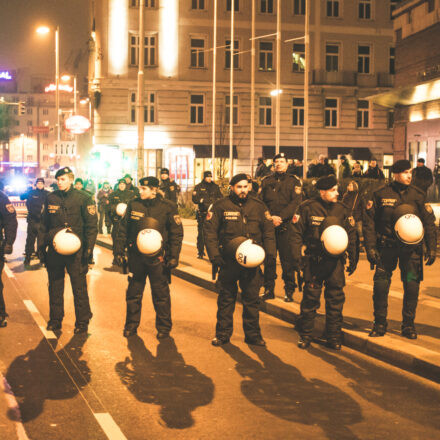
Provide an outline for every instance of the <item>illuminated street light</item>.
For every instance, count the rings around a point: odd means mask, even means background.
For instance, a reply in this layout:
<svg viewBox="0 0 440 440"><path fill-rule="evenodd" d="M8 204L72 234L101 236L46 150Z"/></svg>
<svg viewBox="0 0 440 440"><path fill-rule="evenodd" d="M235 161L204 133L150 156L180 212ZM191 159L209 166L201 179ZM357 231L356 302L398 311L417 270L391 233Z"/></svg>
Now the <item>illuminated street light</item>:
<svg viewBox="0 0 440 440"><path fill-rule="evenodd" d="M271 90L270 95L274 97L279 95L283 93L283 90L279 89L273 89L275 90Z"/></svg>
<svg viewBox="0 0 440 440"><path fill-rule="evenodd" d="M46 26L41 26L36 29L36 32L41 35L45 35L49 33L50 32L50 28Z"/></svg>
<svg viewBox="0 0 440 440"><path fill-rule="evenodd" d="M69 81L71 78L71 76L67 74L65 74L61 76L61 80L65 82Z"/></svg>

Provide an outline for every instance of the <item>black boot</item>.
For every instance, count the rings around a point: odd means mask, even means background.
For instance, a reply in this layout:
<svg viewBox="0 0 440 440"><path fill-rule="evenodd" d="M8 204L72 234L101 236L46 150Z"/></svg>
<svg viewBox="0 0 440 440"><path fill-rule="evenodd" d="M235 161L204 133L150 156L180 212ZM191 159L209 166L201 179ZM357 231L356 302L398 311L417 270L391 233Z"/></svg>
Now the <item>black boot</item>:
<svg viewBox="0 0 440 440"><path fill-rule="evenodd" d="M310 346L311 342L311 337L307 336L300 335L300 337L298 341L298 347L302 349L306 349Z"/></svg>
<svg viewBox="0 0 440 440"><path fill-rule="evenodd" d="M404 326L402 324L401 335L404 337L413 340L417 339L417 333L415 328L414 325L410 325Z"/></svg>
<svg viewBox="0 0 440 440"><path fill-rule="evenodd" d="M369 337L381 337L385 335L387 330L387 324L379 324L375 322L374 321L373 327L369 334Z"/></svg>
<svg viewBox="0 0 440 440"><path fill-rule="evenodd" d="M29 255L26 255L24 261L24 266L30 266L31 258Z"/></svg>
<svg viewBox="0 0 440 440"><path fill-rule="evenodd" d="M260 297L263 301L271 299L274 299L275 297L273 289L265 289L264 294Z"/></svg>
<svg viewBox="0 0 440 440"><path fill-rule="evenodd" d="M286 289L285 293L284 302L293 302L293 293L295 292L291 291L287 291Z"/></svg>

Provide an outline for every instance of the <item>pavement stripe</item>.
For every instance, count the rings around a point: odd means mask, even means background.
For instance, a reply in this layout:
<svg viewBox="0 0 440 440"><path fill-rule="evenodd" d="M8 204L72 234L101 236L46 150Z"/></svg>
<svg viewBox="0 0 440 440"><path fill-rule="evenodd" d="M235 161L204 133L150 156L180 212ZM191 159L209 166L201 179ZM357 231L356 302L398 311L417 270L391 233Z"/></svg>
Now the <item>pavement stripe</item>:
<svg viewBox="0 0 440 440"><path fill-rule="evenodd" d="M192 247L197 247L197 245L195 243L191 242L184 241L181 243Z"/></svg>
<svg viewBox="0 0 440 440"><path fill-rule="evenodd" d="M94 415L99 424L108 438L110 440L127 440L127 439L113 419L109 413L94 413Z"/></svg>
<svg viewBox="0 0 440 440"><path fill-rule="evenodd" d="M5 377L0 373L0 382L2 386L0 390L2 390L8 407L10 410L13 416L12 420L15 426L18 440L29 440L23 424L21 420L21 414L19 406L10 386Z"/></svg>
<svg viewBox="0 0 440 440"><path fill-rule="evenodd" d="M13 272L11 270L7 264L4 265L4 270L6 274L8 277L9 278L15 278L15 276Z"/></svg>
<svg viewBox="0 0 440 440"><path fill-rule="evenodd" d="M36 307L32 300L23 300L23 302L40 329L46 339L57 339L57 338L53 331L50 331L46 330L46 325L48 325Z"/></svg>

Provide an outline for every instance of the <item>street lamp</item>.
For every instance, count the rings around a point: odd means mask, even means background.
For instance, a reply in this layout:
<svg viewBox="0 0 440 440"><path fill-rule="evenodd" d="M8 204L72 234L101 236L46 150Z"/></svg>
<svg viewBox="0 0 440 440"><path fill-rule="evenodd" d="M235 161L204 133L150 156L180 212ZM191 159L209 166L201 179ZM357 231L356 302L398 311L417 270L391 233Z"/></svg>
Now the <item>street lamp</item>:
<svg viewBox="0 0 440 440"><path fill-rule="evenodd" d="M59 145L60 138L60 134L59 109L59 79L60 81L59 72L59 25L55 29L55 82L56 88L55 92L56 102L55 104L56 108L56 122L57 140ZM36 32L40 35L46 35L50 33L51 29L46 26L41 26L36 29Z"/></svg>
<svg viewBox="0 0 440 440"><path fill-rule="evenodd" d="M74 114L77 114L77 77L78 76L74 75L65 74L61 76L61 80L64 82L66 82L70 81L70 80L73 75L73 79L74 89L73 91L74 95Z"/></svg>

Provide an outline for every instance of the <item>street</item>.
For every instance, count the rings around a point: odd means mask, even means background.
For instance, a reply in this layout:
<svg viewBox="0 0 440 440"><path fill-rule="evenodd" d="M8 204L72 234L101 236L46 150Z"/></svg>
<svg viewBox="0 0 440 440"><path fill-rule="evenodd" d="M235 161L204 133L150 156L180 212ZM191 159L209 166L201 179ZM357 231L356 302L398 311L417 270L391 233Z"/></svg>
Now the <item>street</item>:
<svg viewBox="0 0 440 440"><path fill-rule="evenodd" d="M254 348L245 344L241 323L241 304L236 306L234 334L231 343L219 348L212 347L210 341L214 334L216 314L216 294L174 277L171 284L173 325L172 338L158 342L155 336L154 315L149 288L145 290L142 320L138 335L127 340L122 335L125 316L125 294L127 276L111 270L112 252L99 246L95 248L95 265L88 274L89 292L93 314L88 336L73 335L74 317L71 289L66 283L64 329L57 335L44 330L48 317L47 272L43 269L24 271L23 258L25 221L20 219L19 234L4 274L5 297L10 318L8 327L0 330L0 436L1 440L30 439L175 439L270 439L281 438L304 439L440 439L439 385L344 347L341 352L334 352L316 343L307 352L296 347L298 337L292 325L265 314L259 316L267 348Z"/></svg>

